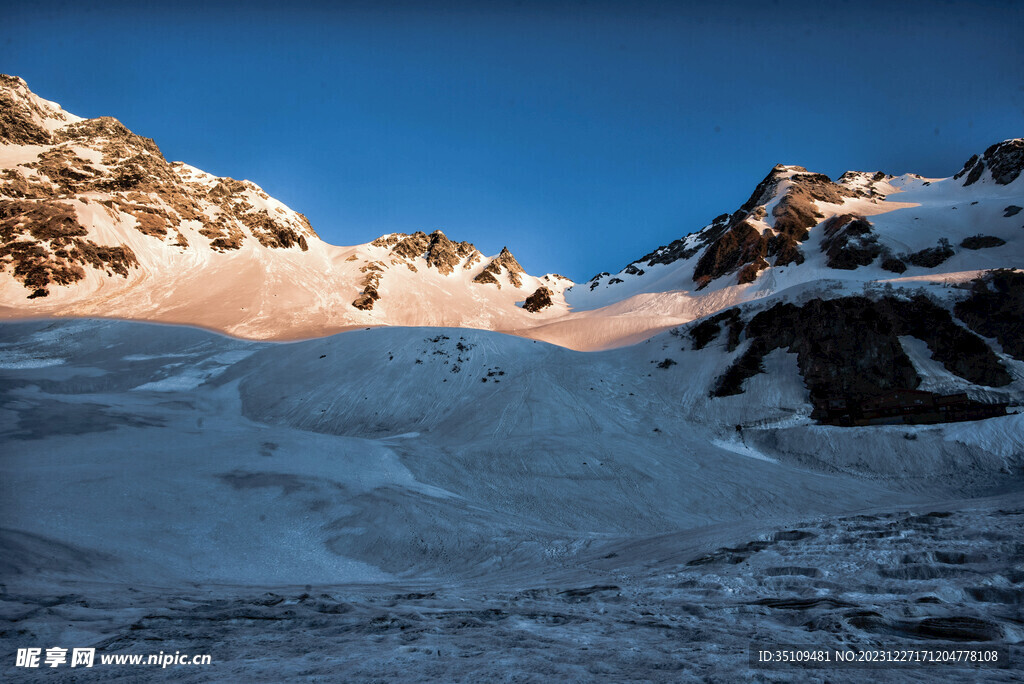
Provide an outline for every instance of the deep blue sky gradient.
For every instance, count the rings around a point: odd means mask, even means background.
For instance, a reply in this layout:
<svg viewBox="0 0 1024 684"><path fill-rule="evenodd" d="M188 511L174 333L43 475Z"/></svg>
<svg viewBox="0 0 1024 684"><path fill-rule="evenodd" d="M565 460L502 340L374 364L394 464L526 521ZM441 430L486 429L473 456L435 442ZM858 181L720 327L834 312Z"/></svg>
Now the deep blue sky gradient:
<svg viewBox="0 0 1024 684"><path fill-rule="evenodd" d="M848 169L951 176L969 156L1002 139L1024 135L1024 2L706 2L334 3L279 8L272 4L78 3L7 3L0 24L0 71L24 77L35 92L82 116L114 115L135 132L155 139L169 160L182 160L218 175L250 179L295 209L304 212L324 239L335 244L364 243L385 232L443 229L451 238L469 240L491 255L507 244L531 273L557 271L581 281L602 270L611 271L739 206L776 162L799 164L834 177Z"/></svg>

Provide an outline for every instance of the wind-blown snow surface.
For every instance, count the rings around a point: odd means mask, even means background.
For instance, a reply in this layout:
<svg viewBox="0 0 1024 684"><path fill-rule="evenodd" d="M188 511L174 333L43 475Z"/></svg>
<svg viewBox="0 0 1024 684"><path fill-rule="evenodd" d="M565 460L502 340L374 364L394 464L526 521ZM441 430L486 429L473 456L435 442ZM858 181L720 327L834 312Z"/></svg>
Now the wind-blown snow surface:
<svg viewBox="0 0 1024 684"><path fill-rule="evenodd" d="M3 524L2 580L5 652L26 646L95 645L105 652L211 652L217 679L279 680L289 677L480 680L500 677L664 680L749 677L745 650L750 639L814 643L917 643L929 639L980 639L986 643L1020 642L1023 415L944 426L841 429L807 424L805 391L787 354L778 351L766 359L779 383L752 378L747 396L708 400L706 387L718 369L705 357L658 369L671 335L620 350L589 354L481 330L379 328L290 344L241 341L195 329L113 321L78 320L0 325L0 496ZM735 415L749 415L755 401L762 419L737 432ZM127 668L103 674L137 679L140 672ZM174 676L200 681L211 677L178 669Z"/></svg>

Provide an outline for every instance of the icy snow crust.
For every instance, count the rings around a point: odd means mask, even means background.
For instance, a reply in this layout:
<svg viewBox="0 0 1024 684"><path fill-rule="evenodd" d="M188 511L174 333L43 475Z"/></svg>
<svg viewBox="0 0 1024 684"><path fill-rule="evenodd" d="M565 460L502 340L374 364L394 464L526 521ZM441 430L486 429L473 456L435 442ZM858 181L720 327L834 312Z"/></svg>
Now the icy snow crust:
<svg viewBox="0 0 1024 684"><path fill-rule="evenodd" d="M939 637L1020 643L1023 414L954 425L843 429L809 424L807 398L792 356L778 349L764 361L772 374L752 377L746 395L708 400L707 387L730 359L722 344L684 353L672 333L623 349L589 354L482 330L383 327L286 345L238 340L191 328L104 320L11 322L0 326L0 355L18 361L0 369L0 498L3 502L2 613L9 647L68 642L114 652L150 652L155 648L214 653L216 679L279 680L290 676L398 680L479 680L518 674L526 678L687 680L748 678L746 647L752 638L778 642L922 644ZM992 681L1011 681L1020 671L991 671ZM211 676L177 670L176 675L199 682ZM785 681L813 676L790 671ZM669 354L677 365L656 367Z"/></svg>

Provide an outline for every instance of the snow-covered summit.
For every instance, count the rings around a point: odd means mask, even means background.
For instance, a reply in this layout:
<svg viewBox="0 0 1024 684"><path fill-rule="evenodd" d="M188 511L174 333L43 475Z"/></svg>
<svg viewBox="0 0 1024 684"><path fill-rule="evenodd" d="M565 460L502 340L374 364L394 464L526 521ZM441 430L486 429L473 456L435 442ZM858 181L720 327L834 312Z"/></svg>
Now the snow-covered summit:
<svg viewBox="0 0 1024 684"><path fill-rule="evenodd" d="M676 303L698 297L711 304L692 307L699 316L729 305L761 298L794 286L830 278L867 283L906 276L939 281L963 280L982 270L1024 264L1024 235L1018 222L1007 221L1024 202L1024 186L1017 180L1024 165L1024 141L1017 139L993 145L982 155L975 155L954 178L930 179L911 173L895 176L881 172L848 171L836 180L794 165L776 165L737 211L719 216L708 225L644 256L615 273L603 273L567 292L567 301L577 309L600 307L658 293L673 292Z"/></svg>
<svg viewBox="0 0 1024 684"><path fill-rule="evenodd" d="M523 329L565 311L564 302L541 315L520 306L536 290L547 287L557 298L571 282L555 276L530 277L506 248L495 257L487 257L469 243L452 241L442 232L385 235L367 244L341 248L321 242L306 217L273 198L251 181L215 176L185 163L167 161L153 140L134 134L113 117L82 119L33 94L21 78L0 77L0 310L4 316L95 315L198 324L242 336L277 339L323 335L350 327L372 325L451 325L503 329Z"/></svg>

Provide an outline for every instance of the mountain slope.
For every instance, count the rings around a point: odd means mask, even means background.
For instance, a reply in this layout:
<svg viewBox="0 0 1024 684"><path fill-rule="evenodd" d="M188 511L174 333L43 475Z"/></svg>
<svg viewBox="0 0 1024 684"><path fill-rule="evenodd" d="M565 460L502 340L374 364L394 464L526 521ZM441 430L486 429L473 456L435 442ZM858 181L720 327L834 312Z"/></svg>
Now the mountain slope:
<svg viewBox="0 0 1024 684"><path fill-rule="evenodd" d="M559 294L571 282L559 276L533 277L526 273L507 249L489 259L468 242L452 243L442 232L386 235L366 245L338 247L321 242L305 217L272 198L251 182L215 177L181 162L167 163L153 141L133 134L112 118L82 120L35 96L19 78L0 77L3 111L0 127L0 270L0 300L4 316L99 315L202 325L246 337L281 339L316 336L351 327L373 325L452 325L503 329L528 326L565 310ZM548 310L527 311L516 305L543 286L553 293L556 302Z"/></svg>
<svg viewBox="0 0 1024 684"><path fill-rule="evenodd" d="M993 145L985 154L986 163L976 156L966 165L973 169L973 180L962 178L966 170L949 179L926 179L911 173L897 177L879 173L847 172L836 181L796 166L776 166L736 212L721 215L699 231L660 248L626 266L618 274L602 273L567 293L567 301L575 308L598 308L627 300L648 301L657 293L676 292L679 312L691 298L711 302L711 306L689 304L702 315L727 302L741 303L819 279L867 282L909 279L926 282L963 281L981 270L1016 267L1024 263L1024 219L1015 216L1024 201L1024 182L1019 181L1024 138Z"/></svg>
<svg viewBox="0 0 1024 684"><path fill-rule="evenodd" d="M604 273L579 286L557 275L529 276L508 249L487 258L469 242L451 240L441 232L385 235L367 244L341 247L322 242L305 219L249 182L211 176L182 162L167 163L153 141L133 134L112 118L81 120L33 94L19 78L1 77L0 96L0 317L103 316L199 325L241 337L282 340L322 336L345 329L379 325L472 327L507 332L585 351L627 345L742 304L817 292L821 296L889 283L899 288L966 282L991 269L1015 268L1024 263L1024 181L1020 180L1024 140L1004 141L973 157L955 177L939 179L849 171L835 181L797 166L776 165L738 210L635 261L616 274Z"/></svg>

